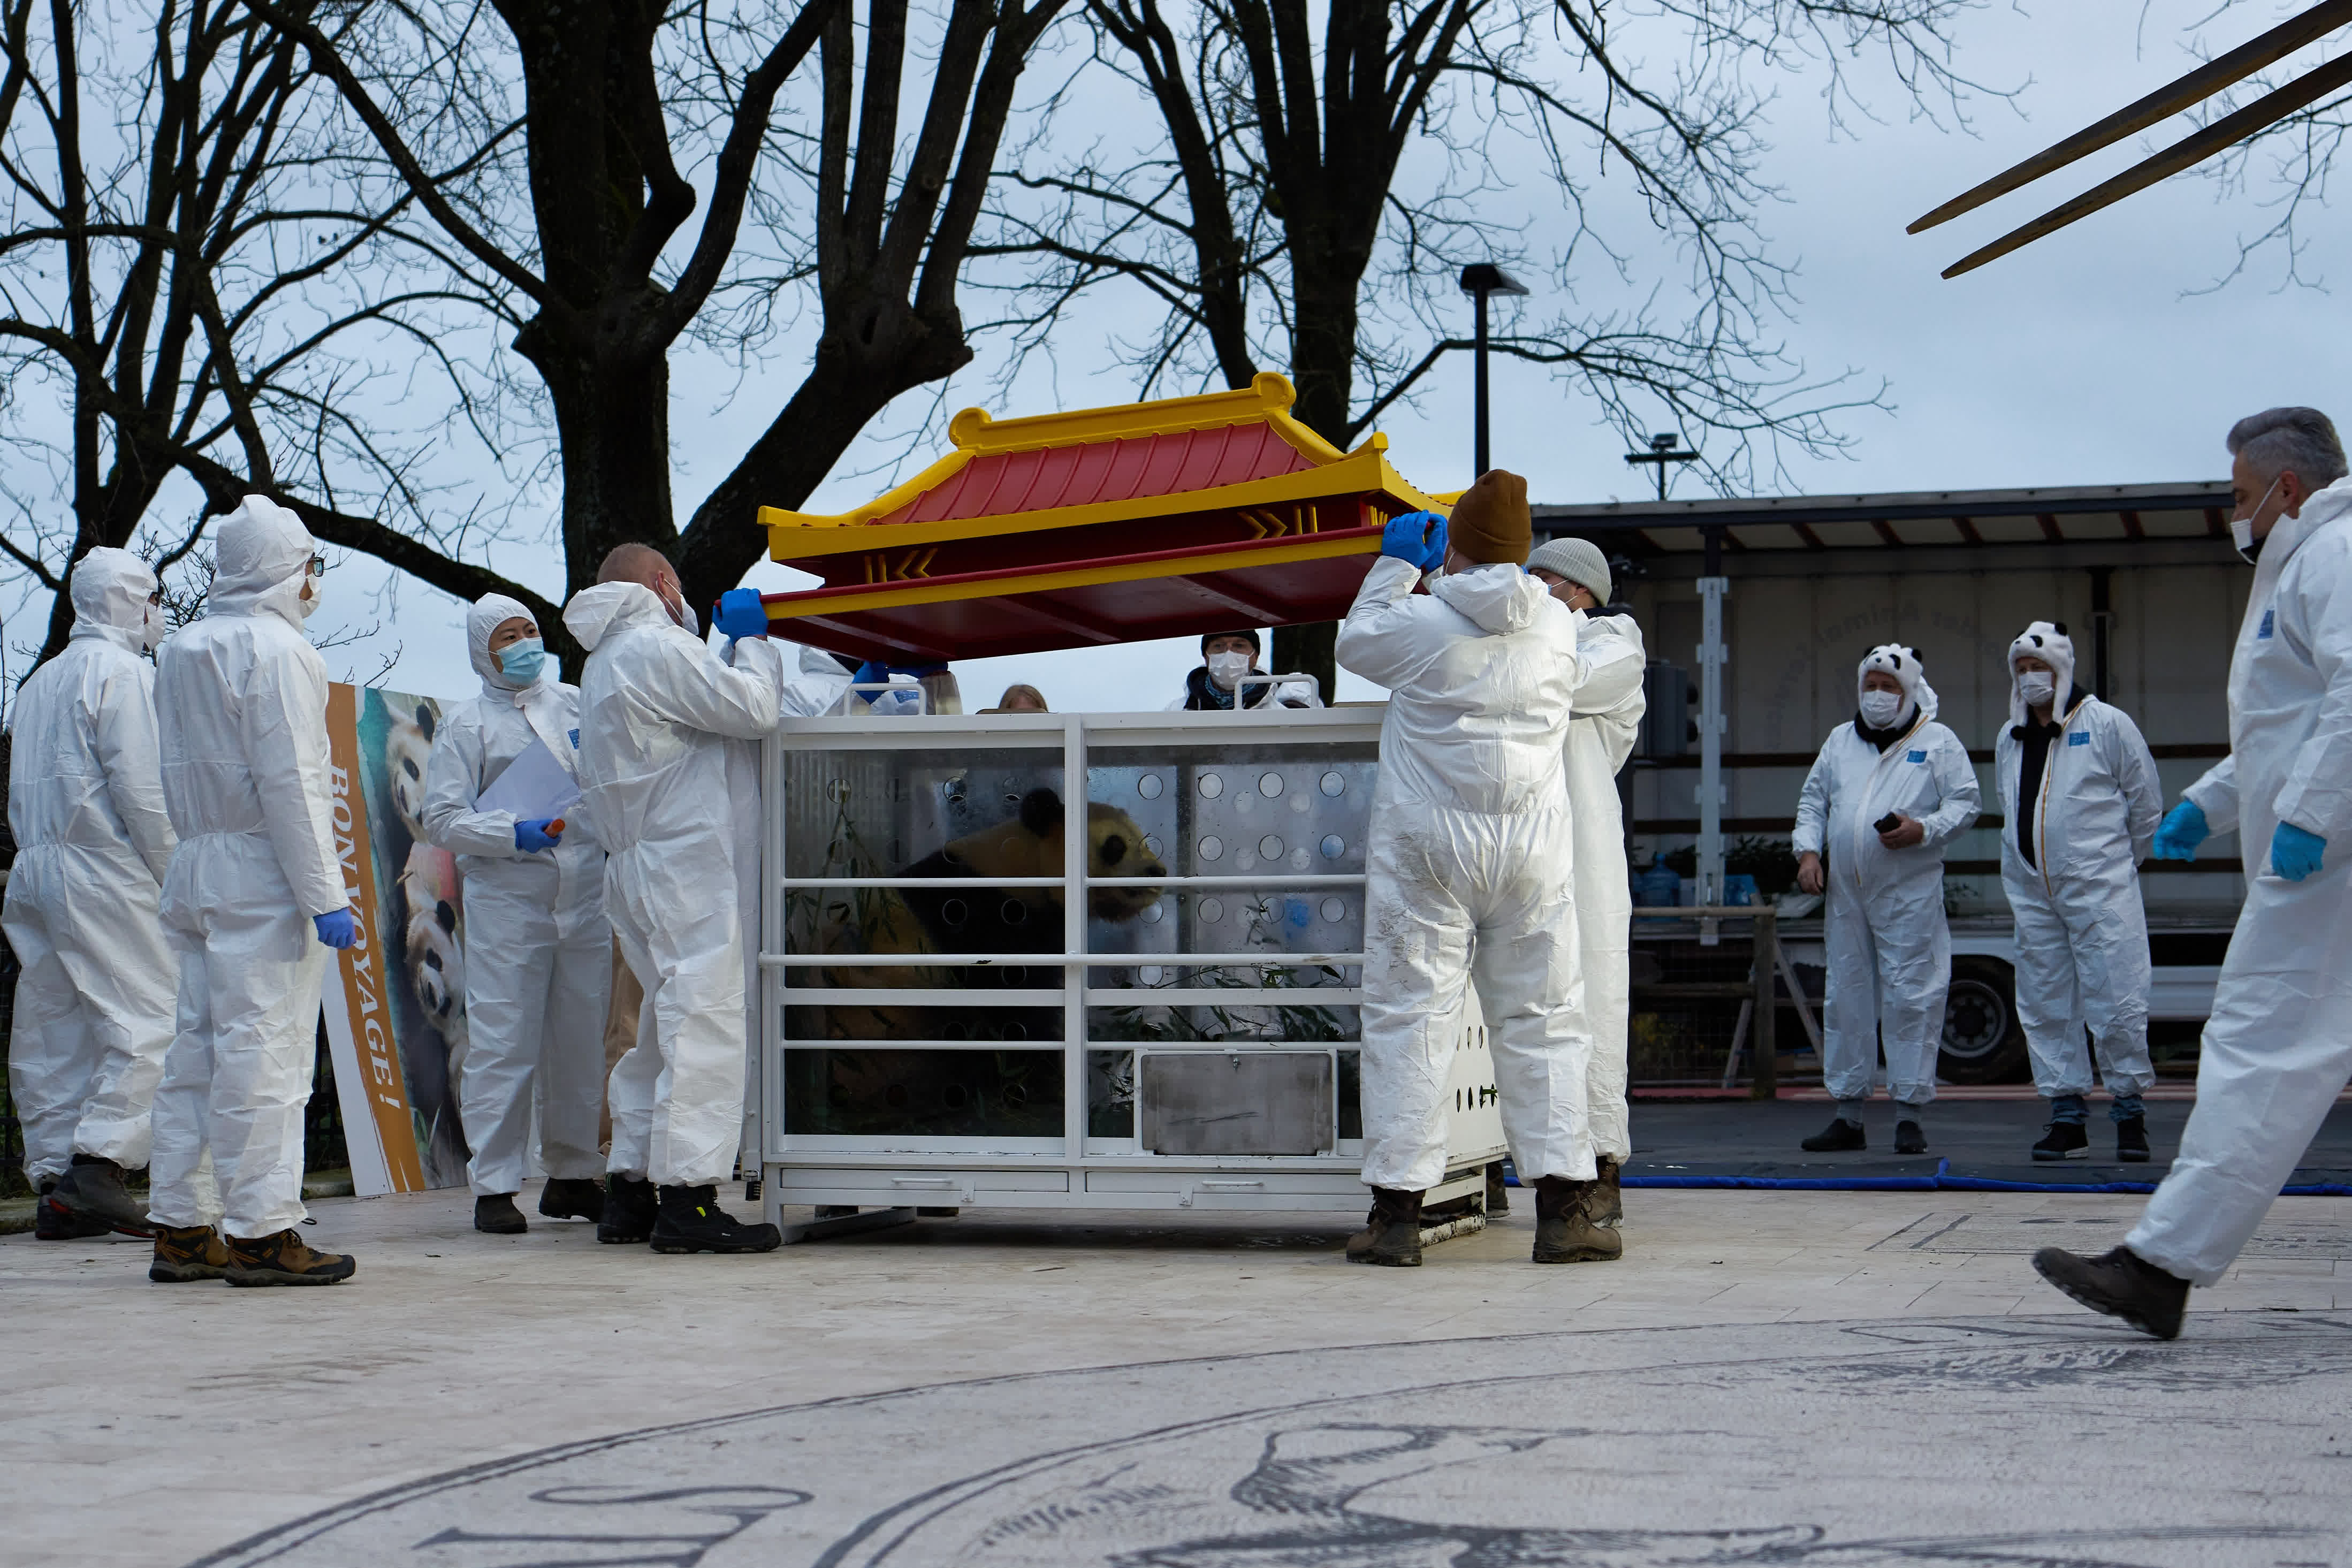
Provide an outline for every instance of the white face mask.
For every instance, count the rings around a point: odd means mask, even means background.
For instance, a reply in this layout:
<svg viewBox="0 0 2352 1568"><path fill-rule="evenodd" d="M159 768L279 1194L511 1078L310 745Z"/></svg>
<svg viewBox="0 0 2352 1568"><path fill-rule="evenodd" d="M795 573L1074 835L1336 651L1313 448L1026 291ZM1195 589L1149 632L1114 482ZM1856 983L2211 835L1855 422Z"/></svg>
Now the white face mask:
<svg viewBox="0 0 2352 1568"><path fill-rule="evenodd" d="M674 598L667 594L659 594L660 597L667 612L677 626L694 635L701 635L699 626L694 617L686 610L682 596Z"/></svg>
<svg viewBox="0 0 2352 1568"><path fill-rule="evenodd" d="M2240 556L2252 563L2259 553L2253 531L2253 520L2258 516L2276 488L2279 479L2274 479L2247 517L2231 517L2228 525L2233 545Z"/></svg>
<svg viewBox="0 0 2352 1568"><path fill-rule="evenodd" d="M159 621L156 607L151 605L143 610L141 636L141 647L143 651L152 653L159 646L163 635L163 629Z"/></svg>
<svg viewBox="0 0 2352 1568"><path fill-rule="evenodd" d="M2021 696L2028 707L2036 708L2052 704L2055 694L2055 679L2053 674L2047 672L2028 672L2018 675L2018 688Z"/></svg>
<svg viewBox="0 0 2352 1568"><path fill-rule="evenodd" d="M305 589L298 598L298 605L301 617L306 621L315 614L320 605L321 595L321 590L316 578L307 579Z"/></svg>
<svg viewBox="0 0 2352 1568"><path fill-rule="evenodd" d="M1249 655L1238 652L1218 652L1207 656L1205 663L1213 680L1223 689L1233 690L1250 668L1252 660Z"/></svg>
<svg viewBox="0 0 2352 1568"><path fill-rule="evenodd" d="M1885 730L1894 723L1902 710L1904 700L1900 693L1874 689L1861 693L1858 705L1861 717L1873 729Z"/></svg>

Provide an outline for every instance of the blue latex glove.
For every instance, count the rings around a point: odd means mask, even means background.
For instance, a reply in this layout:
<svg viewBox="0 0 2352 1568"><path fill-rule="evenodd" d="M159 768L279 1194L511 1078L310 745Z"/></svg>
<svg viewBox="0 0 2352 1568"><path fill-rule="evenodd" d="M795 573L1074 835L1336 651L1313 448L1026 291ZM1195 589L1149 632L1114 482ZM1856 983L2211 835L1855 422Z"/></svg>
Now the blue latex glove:
<svg viewBox="0 0 2352 1568"><path fill-rule="evenodd" d="M714 624L719 631L731 638L763 637L768 635L770 623L758 591L751 588L735 588L723 593L718 602Z"/></svg>
<svg viewBox="0 0 2352 1568"><path fill-rule="evenodd" d="M2270 847L2271 867L2276 874L2289 881L2299 882L2321 869L2326 843L2325 838L2283 820L2276 826Z"/></svg>
<svg viewBox="0 0 2352 1568"><path fill-rule="evenodd" d="M350 949L360 940L357 923L351 910L347 908L313 916L314 925L320 941L325 945L337 950Z"/></svg>
<svg viewBox="0 0 2352 1568"><path fill-rule="evenodd" d="M552 818L520 820L515 824L514 836L518 849L526 853L536 853L556 848L561 843L561 830L549 832Z"/></svg>
<svg viewBox="0 0 2352 1568"><path fill-rule="evenodd" d="M1443 563L1445 552L1445 520L1437 513L1418 510L1393 518L1384 526L1381 552L1381 555L1404 561L1425 572Z"/></svg>
<svg viewBox="0 0 2352 1568"><path fill-rule="evenodd" d="M869 660L859 667L853 676L853 683L858 685L880 684L888 682L892 673L890 668L880 661Z"/></svg>
<svg viewBox="0 0 2352 1568"><path fill-rule="evenodd" d="M2166 816L2154 837L2151 850L2152 858L2186 861L2193 859L2198 847L2210 833L2209 822L2200 807L2192 801L2184 800Z"/></svg>

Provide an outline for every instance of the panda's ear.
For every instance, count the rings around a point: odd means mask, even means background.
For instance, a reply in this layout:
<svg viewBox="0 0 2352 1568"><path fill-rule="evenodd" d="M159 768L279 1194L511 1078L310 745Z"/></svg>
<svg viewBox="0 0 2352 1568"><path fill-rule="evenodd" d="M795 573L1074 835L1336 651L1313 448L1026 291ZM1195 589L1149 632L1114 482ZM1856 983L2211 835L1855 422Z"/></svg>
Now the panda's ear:
<svg viewBox="0 0 2352 1568"><path fill-rule="evenodd" d="M1064 810L1058 796L1051 788L1039 787L1026 794L1020 802L1019 819L1023 828L1042 838L1055 830L1063 821Z"/></svg>
<svg viewBox="0 0 2352 1568"><path fill-rule="evenodd" d="M446 931L454 934L457 924L457 912L446 900L436 901L435 920Z"/></svg>
<svg viewBox="0 0 2352 1568"><path fill-rule="evenodd" d="M425 738L428 742L434 739L438 717L430 704L419 703L416 711L416 722Z"/></svg>

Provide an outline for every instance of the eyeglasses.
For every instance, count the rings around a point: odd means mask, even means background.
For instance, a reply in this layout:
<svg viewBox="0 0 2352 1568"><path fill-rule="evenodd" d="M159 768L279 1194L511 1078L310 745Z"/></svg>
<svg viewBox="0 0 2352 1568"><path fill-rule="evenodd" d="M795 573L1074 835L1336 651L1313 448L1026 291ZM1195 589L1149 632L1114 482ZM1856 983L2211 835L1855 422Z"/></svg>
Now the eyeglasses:
<svg viewBox="0 0 2352 1568"><path fill-rule="evenodd" d="M308 576L314 577L322 577L328 570L328 558L322 553L318 553L310 558L307 566Z"/></svg>
<svg viewBox="0 0 2352 1568"><path fill-rule="evenodd" d="M150 594L147 597L147 604L152 606L160 606L163 601L163 597L160 588Z"/></svg>

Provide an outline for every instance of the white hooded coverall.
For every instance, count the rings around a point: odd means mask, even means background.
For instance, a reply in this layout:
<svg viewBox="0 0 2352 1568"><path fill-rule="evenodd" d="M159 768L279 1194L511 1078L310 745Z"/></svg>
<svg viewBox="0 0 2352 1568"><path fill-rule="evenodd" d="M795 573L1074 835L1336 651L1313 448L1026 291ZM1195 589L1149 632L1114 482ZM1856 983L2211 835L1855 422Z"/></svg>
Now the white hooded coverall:
<svg viewBox="0 0 2352 1568"><path fill-rule="evenodd" d="M77 618L68 646L26 679L16 696L7 817L18 847L1 921L20 964L10 1046L9 1087L24 1136L27 1177L59 1177L78 1152L136 1169L149 1163L152 1105L173 1026L174 963L165 944L159 912L162 882L176 841L163 803L152 668L141 655L161 630L151 622L154 574L131 552L97 546L75 563L68 588Z"/></svg>
<svg viewBox="0 0 2352 1568"><path fill-rule="evenodd" d="M2352 479L2340 479L2279 521L2263 542L2228 679L2231 755L2186 791L2215 834L2237 831L2250 885L2203 1035L2196 1100L2178 1157L2125 1244L2144 1260L2201 1287L2218 1282L2252 1234L2352 1074ZM2288 821L2326 840L2322 868L2296 883L2272 871L2267 854L2277 823Z"/></svg>
<svg viewBox="0 0 2352 1568"><path fill-rule="evenodd" d="M593 1178L605 1168L598 1142L604 1079L603 1037L610 982L610 930L603 913L604 852L585 810L570 813L558 847L529 854L516 847L514 811L478 809L477 798L532 747L543 746L567 772L576 772L579 689L549 678L522 686L505 674L488 647L491 633L509 618L532 619L529 607L506 595L490 594L472 605L466 622L469 657L483 686L479 699L444 709L434 742L420 816L427 838L460 858L467 923L466 1004L470 1040L461 1083L461 1121L469 1147L468 1186L478 1195L520 1191L536 1108L541 1167L551 1179Z"/></svg>
<svg viewBox="0 0 2352 1568"><path fill-rule="evenodd" d="M1906 701L1893 726L1899 734L1883 752L1851 721L1832 731L1803 784L1792 841L1795 853L1822 855L1827 896L1825 929L1827 986L1823 1016L1824 1088L1843 1104L1865 1100L1870 1094L1882 1034L1890 1097L1905 1109L1932 1101L1949 973L1949 934L1942 900L1943 846L1972 823L1979 811L1979 785L1965 748L1950 730L1936 721L1937 701L1913 650L1886 644L1865 656L1857 677L1883 668L1902 683ZM1918 820L1926 832L1921 844L1888 850L1871 824L1896 811Z"/></svg>
<svg viewBox="0 0 2352 1568"><path fill-rule="evenodd" d="M2105 1088L2118 1098L2138 1097L2155 1081L2146 1037L2151 963L2137 866L2147 855L2162 813L2162 795L2151 752L2132 719L2093 695L2073 693L2074 654L2070 640L2045 623L2037 623L2011 645L2011 718L1995 741L1995 781L2004 816L2000 865L2004 890L2015 919L2015 999L2029 1045L2037 1090L2045 1098L2086 1095L2092 1087L2092 1054L2084 1045L2087 1027ZM2032 717L2014 683L2015 659L2033 656L2053 666L2061 733L2051 742L2029 821L2020 822L2021 728ZM2021 831L2030 836L2034 861L2029 865L2017 845Z"/></svg>
<svg viewBox="0 0 2352 1568"><path fill-rule="evenodd" d="M747 1051L745 909L757 910L757 887L745 888L741 851L755 874L759 853L756 758L732 743L763 739L778 725L786 685L781 647L758 637L731 645L732 664L674 622L659 596L637 583L605 583L580 592L566 605L563 620L589 654L580 691L580 777L589 815L605 846L604 909L625 960L646 991L636 1043L614 1068L607 1089L613 1133L609 1170L663 1186L709 1185L730 1177L742 1134Z"/></svg>
<svg viewBox="0 0 2352 1568"><path fill-rule="evenodd" d="M1573 834L1573 874L1586 1024L1592 1039L1588 1100L1594 1152L1623 1163L1632 1153L1627 1104L1631 897L1617 776L1634 745L1645 708L1645 650L1640 628L1629 616L1587 615L1580 630L1579 646L1585 666L1575 692L1566 752L1567 784Z"/></svg>
<svg viewBox="0 0 2352 1568"><path fill-rule="evenodd" d="M169 940L181 955L176 1027L155 1103L150 1217L166 1226L213 1223L201 1171L207 1150L219 1185L220 1227L234 1238L265 1238L302 1220L303 1112L310 1094L327 948L320 942L312 918L350 907L332 835L325 663L304 637L302 590L315 544L293 512L252 496L217 527L215 574L205 618L175 634L159 651L156 684L166 803L179 840L163 891L162 914Z"/></svg>
<svg viewBox="0 0 2352 1568"><path fill-rule="evenodd" d="M1368 847L1366 953L1362 1020L1365 1184L1382 1188L1425 1192L1444 1176L1448 1072L1461 1024L1465 984L1475 979L1488 1030L1506 1134L1521 1180L1596 1176L1586 1101L1592 1041L1583 1018L1565 747L1583 660L1577 643L1582 614L1568 610L1514 563L1433 578L1429 595L1412 595L1421 573L1410 563L1383 556L1372 565L1337 637L1339 664L1391 689Z"/></svg>

